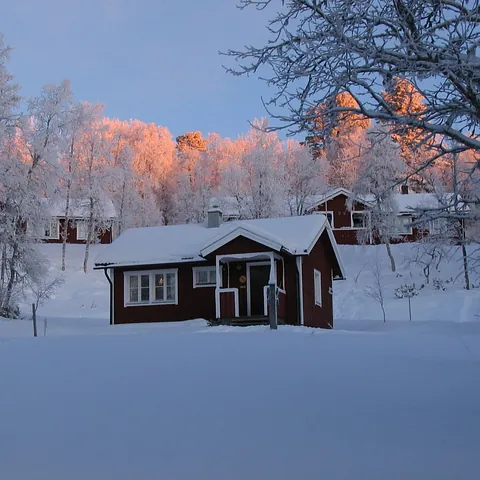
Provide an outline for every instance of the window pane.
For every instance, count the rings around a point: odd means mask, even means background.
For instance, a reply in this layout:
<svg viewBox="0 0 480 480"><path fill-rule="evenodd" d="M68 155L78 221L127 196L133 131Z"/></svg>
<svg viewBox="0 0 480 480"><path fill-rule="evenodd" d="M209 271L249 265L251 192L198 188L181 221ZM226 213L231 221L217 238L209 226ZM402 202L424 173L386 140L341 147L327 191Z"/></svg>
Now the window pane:
<svg viewBox="0 0 480 480"><path fill-rule="evenodd" d="M167 286L174 286L175 284L175 274L171 273L169 273L165 276L167 277Z"/></svg>
<svg viewBox="0 0 480 480"><path fill-rule="evenodd" d="M138 294L138 276L129 276L129 290L130 294L129 298L129 302L137 302L139 301Z"/></svg>
<svg viewBox="0 0 480 480"><path fill-rule="evenodd" d="M149 275L141 275L141 301L149 301Z"/></svg>
<svg viewBox="0 0 480 480"><path fill-rule="evenodd" d="M170 301L174 301L175 299L175 287L173 286L167 286L166 294L166 300Z"/></svg>
<svg viewBox="0 0 480 480"><path fill-rule="evenodd" d="M175 299L176 283L176 275L173 273L169 273L167 274L166 275L167 284L166 293L166 300L169 301L174 301Z"/></svg>
<svg viewBox="0 0 480 480"><path fill-rule="evenodd" d="M163 301L164 299L164 275L162 274L155 274L155 300L158 301Z"/></svg>
<svg viewBox="0 0 480 480"><path fill-rule="evenodd" d="M362 213L352 213L352 226L355 228L364 228L365 226L365 215Z"/></svg>
<svg viewBox="0 0 480 480"><path fill-rule="evenodd" d="M138 302L138 289L130 289L130 296L129 301L132 302Z"/></svg>
<svg viewBox="0 0 480 480"><path fill-rule="evenodd" d="M209 283L212 284L216 284L216 273L215 269L211 269L213 270L209 270Z"/></svg>
<svg viewBox="0 0 480 480"><path fill-rule="evenodd" d="M205 284L208 283L208 272L205 270L201 270L197 271L197 283L201 284Z"/></svg>
<svg viewBox="0 0 480 480"><path fill-rule="evenodd" d="M133 275L129 277L130 282L130 286L131 290L133 288L137 289L138 287L138 276L134 275Z"/></svg>

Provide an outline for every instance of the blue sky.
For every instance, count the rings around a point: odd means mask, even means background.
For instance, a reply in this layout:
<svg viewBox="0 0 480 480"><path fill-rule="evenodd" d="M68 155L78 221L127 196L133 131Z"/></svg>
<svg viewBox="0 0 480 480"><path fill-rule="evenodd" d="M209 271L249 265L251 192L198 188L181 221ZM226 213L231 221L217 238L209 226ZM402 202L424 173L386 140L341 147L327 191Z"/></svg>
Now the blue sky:
<svg viewBox="0 0 480 480"><path fill-rule="evenodd" d="M14 0L4 3L0 20L0 31L4 34L5 42L14 48L9 68L22 88L21 93L26 97L36 95L44 84L57 83L66 78L70 78L76 99L105 104L106 115L123 119L134 118L167 126L175 136L187 131L218 132L223 136L235 137L249 128L248 120L265 115L260 96L268 97L268 86L255 78L237 78L225 73L221 65L232 60L218 56L218 50L241 47L248 43L258 43L267 38L266 21L272 12L258 12L252 9L241 11L235 8L236 0Z"/></svg>

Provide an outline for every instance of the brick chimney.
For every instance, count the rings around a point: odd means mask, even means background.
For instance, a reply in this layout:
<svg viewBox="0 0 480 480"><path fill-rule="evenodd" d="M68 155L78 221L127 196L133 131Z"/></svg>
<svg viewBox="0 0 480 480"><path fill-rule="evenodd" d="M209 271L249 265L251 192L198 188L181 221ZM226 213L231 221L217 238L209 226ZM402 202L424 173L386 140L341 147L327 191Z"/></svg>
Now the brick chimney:
<svg viewBox="0 0 480 480"><path fill-rule="evenodd" d="M212 206L207 212L207 227L210 228L219 228L222 223L222 210L217 206Z"/></svg>
<svg viewBox="0 0 480 480"><path fill-rule="evenodd" d="M401 188L401 194L407 194L409 193L409 189L408 185L402 185Z"/></svg>

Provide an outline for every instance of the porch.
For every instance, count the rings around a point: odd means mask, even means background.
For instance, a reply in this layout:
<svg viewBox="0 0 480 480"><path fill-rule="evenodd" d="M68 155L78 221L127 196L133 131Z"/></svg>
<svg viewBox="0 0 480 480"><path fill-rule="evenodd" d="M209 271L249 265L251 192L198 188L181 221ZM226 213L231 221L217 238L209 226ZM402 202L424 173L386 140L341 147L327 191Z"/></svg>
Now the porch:
<svg viewBox="0 0 480 480"><path fill-rule="evenodd" d="M216 262L217 285L215 295L217 323L233 325L260 325L269 323L269 284L275 289L276 300L275 305L276 320L279 324L286 320L286 306L285 271L283 257L273 252L258 252L254 253L217 255Z"/></svg>

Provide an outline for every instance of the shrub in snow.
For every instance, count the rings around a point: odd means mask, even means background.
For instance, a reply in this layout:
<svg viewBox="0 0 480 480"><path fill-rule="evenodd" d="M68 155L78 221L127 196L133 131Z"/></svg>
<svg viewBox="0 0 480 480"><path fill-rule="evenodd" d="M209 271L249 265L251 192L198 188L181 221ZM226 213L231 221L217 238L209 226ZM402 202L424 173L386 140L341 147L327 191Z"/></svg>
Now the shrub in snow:
<svg viewBox="0 0 480 480"><path fill-rule="evenodd" d="M394 293L396 297L400 299L404 298L408 298L409 314L409 320L412 321L411 306L411 298L418 295L420 293L416 287L414 282L413 284L404 284L397 288Z"/></svg>
<svg viewBox="0 0 480 480"><path fill-rule="evenodd" d="M450 282L446 281L443 280L438 278L433 278L432 280L432 284L435 289L436 290L440 290L445 291L446 289L445 284Z"/></svg>
<svg viewBox="0 0 480 480"><path fill-rule="evenodd" d="M414 296L416 296L420 293L416 287L415 283L411 284L404 284L399 287L395 289L395 296L400 299L405 298L410 298Z"/></svg>

